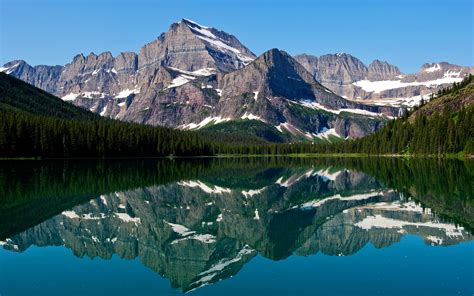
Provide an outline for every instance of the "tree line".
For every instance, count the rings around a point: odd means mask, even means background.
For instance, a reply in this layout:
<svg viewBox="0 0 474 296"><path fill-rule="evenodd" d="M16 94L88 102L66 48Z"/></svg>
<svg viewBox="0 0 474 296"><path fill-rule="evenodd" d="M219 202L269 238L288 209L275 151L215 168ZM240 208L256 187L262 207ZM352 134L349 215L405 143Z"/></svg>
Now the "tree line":
<svg viewBox="0 0 474 296"><path fill-rule="evenodd" d="M123 122L106 119L89 120L57 118L53 117L37 116L23 113L0 111L0 157L138 157L178 155L182 156L193 155L212 155L212 150L210 144L201 139L197 133Z"/></svg>
<svg viewBox="0 0 474 296"><path fill-rule="evenodd" d="M439 155L462 152L474 154L474 106L469 105L459 111L452 111L447 108L432 115L419 114L412 123L409 119L410 113L406 113L403 117L389 122L375 133L360 139L325 144L305 143L267 144L247 142L231 142L190 131L183 131L124 122L96 117L68 117L72 111L67 110L65 117L33 114L0 107L0 157L49 157L53 158L82 157L140 157L173 156L197 156L223 154L274 154L331 153L398 154L424 154ZM472 82L472 75L462 82L440 92L444 95L462 90Z"/></svg>
<svg viewBox="0 0 474 296"><path fill-rule="evenodd" d="M474 107L462 109L455 113L446 111L429 116L419 115L412 124L405 118L390 121L387 125L375 133L360 139L328 144L289 143L285 144L240 144L221 142L213 142L203 139L197 132L188 132L108 120L96 120L90 121L33 116L29 114L0 112L0 157L133 157L214 155L219 154L290 154L313 153L354 153L377 154L441 154L464 152L470 154L474 153Z"/></svg>

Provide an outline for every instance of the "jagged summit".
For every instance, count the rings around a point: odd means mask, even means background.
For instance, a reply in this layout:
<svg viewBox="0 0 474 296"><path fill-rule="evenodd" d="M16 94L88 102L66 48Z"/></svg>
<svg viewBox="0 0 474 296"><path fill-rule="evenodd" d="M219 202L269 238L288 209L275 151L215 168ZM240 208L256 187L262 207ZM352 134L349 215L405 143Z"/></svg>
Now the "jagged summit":
<svg viewBox="0 0 474 296"><path fill-rule="evenodd" d="M247 48L240 43L240 41L232 35L214 28L209 27L201 25L194 21L187 19L183 18L181 23L186 25L197 37L203 41L209 46L214 49L218 51L222 51L228 54L232 54L236 55L238 60L244 65L248 64L250 62L255 59L255 55Z"/></svg>
<svg viewBox="0 0 474 296"><path fill-rule="evenodd" d="M370 65L369 63L368 69L367 78L372 81L389 79L393 79L402 74L398 67L395 66L390 64L386 61L376 60L375 59Z"/></svg>
<svg viewBox="0 0 474 296"><path fill-rule="evenodd" d="M364 100L371 104L402 107L412 107L420 102L422 98L427 98L441 88L448 86L454 82L459 82L470 72L470 68L450 64L445 62L424 64L418 73L406 74L402 73L398 67L387 62L375 59L372 63L367 66L360 60L349 54L325 54L318 57L306 54L298 55L294 58L303 65L319 82L344 98L357 101Z"/></svg>

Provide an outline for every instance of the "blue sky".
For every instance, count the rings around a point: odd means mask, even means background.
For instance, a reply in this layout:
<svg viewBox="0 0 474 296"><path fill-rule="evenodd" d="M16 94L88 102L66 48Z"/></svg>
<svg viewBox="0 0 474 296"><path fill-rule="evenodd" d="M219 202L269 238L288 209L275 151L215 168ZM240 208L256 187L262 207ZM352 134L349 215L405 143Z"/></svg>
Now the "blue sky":
<svg viewBox="0 0 474 296"><path fill-rule="evenodd" d="M374 59L386 60L400 67L403 72L413 72L418 70L422 63L444 61L464 65L473 65L473 0L386 0L327 0L323 1L281 0L172 0L168 1L132 0L0 0L0 64L15 59L23 59L32 65L43 64L66 64L77 53L84 53L110 51L115 55L122 51L138 51L141 46L153 40L161 33L166 31L171 23L179 21L183 17L232 33L257 55L272 47L280 48L292 54L305 53L317 55L342 52L350 53L368 64Z"/></svg>

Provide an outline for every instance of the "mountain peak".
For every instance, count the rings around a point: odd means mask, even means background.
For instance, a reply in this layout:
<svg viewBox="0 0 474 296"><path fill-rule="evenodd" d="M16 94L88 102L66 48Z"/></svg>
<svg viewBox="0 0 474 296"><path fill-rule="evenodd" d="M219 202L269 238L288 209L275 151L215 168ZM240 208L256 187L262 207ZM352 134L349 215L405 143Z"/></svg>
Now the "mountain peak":
<svg viewBox="0 0 474 296"><path fill-rule="evenodd" d="M256 60L262 61L266 64L269 65L273 64L277 64L285 60L290 61L288 60L293 60L293 59L289 54L284 51L277 48L273 48L269 50L268 50L261 55Z"/></svg>
<svg viewBox="0 0 474 296"><path fill-rule="evenodd" d="M292 57L289 54L284 51L277 48L272 48L261 54L264 55L274 55L285 56Z"/></svg>
<svg viewBox="0 0 474 296"><path fill-rule="evenodd" d="M286 52L276 48L272 48L261 55L246 67L227 74L223 79L224 83L222 88L226 90L225 94L231 97L237 94L248 93L259 91L261 96L267 96L280 97L292 100L304 100L315 101L314 88L323 88L314 79L308 71ZM234 81L239 81L239 85L235 85ZM228 92L231 88L232 93Z"/></svg>
<svg viewBox="0 0 474 296"><path fill-rule="evenodd" d="M247 48L234 36L223 31L210 27L204 26L194 21L183 18L180 24L186 25L193 34L203 42L205 43L207 47L212 49L216 56L223 54L227 55L234 56L240 65L235 68L246 65L255 59L255 55Z"/></svg>
<svg viewBox="0 0 474 296"><path fill-rule="evenodd" d="M210 29L208 28L210 27L204 26L194 21L189 19L184 18L180 21L182 22L189 26L196 28L197 27L204 29Z"/></svg>
<svg viewBox="0 0 474 296"><path fill-rule="evenodd" d="M25 65L29 65L23 60L14 60L7 63L2 67L0 67L0 72L5 72L3 73L9 74L13 73L17 68L22 67Z"/></svg>

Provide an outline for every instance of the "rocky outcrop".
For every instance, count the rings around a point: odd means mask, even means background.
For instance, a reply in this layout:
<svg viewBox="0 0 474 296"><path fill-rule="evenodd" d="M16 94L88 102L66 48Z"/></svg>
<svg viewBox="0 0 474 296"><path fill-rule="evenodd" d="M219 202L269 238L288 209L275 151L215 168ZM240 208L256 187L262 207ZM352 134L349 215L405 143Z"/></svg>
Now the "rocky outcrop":
<svg viewBox="0 0 474 296"><path fill-rule="evenodd" d="M375 60L368 66L367 76L367 80L368 79L372 81L385 80L390 80L396 78L398 78L396 77L402 74L398 68L398 67L392 65L385 61Z"/></svg>
<svg viewBox="0 0 474 296"><path fill-rule="evenodd" d="M0 70L1 71L20 79L28 83L33 85L46 91L54 94L57 86L57 82L63 70L63 66L50 66L40 65L33 67L28 64L24 61L20 60L14 60L4 65Z"/></svg>

